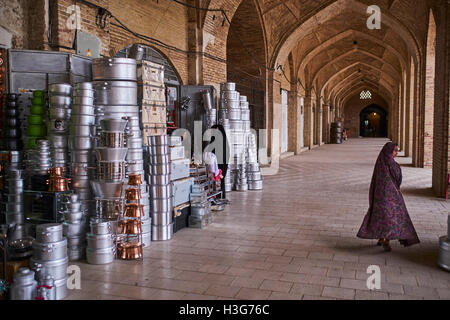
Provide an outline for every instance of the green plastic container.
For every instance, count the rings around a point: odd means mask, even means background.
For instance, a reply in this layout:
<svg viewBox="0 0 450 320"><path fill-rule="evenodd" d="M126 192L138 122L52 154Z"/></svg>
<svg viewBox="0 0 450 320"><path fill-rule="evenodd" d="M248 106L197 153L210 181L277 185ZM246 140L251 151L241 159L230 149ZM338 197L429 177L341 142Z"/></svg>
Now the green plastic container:
<svg viewBox="0 0 450 320"><path fill-rule="evenodd" d="M45 100L44 97L33 97L32 100L32 104L35 105L43 105L45 104Z"/></svg>
<svg viewBox="0 0 450 320"><path fill-rule="evenodd" d="M46 111L46 108L42 105L32 105L30 109L30 113L33 115L44 115Z"/></svg>
<svg viewBox="0 0 450 320"><path fill-rule="evenodd" d="M33 91L33 97L36 98L44 98L45 96L45 91L40 90L37 90Z"/></svg>
<svg viewBox="0 0 450 320"><path fill-rule="evenodd" d="M27 136L32 137L41 137L46 136L46 132L47 132L45 125L29 125L27 129Z"/></svg>
<svg viewBox="0 0 450 320"><path fill-rule="evenodd" d="M43 122L44 120L42 115L33 115L33 114L28 117L28 124L31 125L43 125Z"/></svg>

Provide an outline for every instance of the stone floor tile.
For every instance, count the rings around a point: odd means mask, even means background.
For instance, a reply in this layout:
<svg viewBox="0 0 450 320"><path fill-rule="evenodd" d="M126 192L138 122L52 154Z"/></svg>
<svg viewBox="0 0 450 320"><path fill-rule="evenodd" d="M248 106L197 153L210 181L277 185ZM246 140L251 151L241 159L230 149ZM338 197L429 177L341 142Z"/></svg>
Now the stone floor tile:
<svg viewBox="0 0 450 320"><path fill-rule="evenodd" d="M257 289L243 288L242 288L235 297L235 298L245 300L264 300L268 299L271 293L271 291Z"/></svg>
<svg viewBox="0 0 450 320"><path fill-rule="evenodd" d="M285 292L285 293L289 292L294 283L290 282L281 281L273 280L266 280L268 279L264 280L259 288L263 290L268 290L278 292Z"/></svg>
<svg viewBox="0 0 450 320"><path fill-rule="evenodd" d="M325 287L322 294L323 297L329 297L333 298L350 300L355 298L355 290L353 289L347 289L332 287Z"/></svg>

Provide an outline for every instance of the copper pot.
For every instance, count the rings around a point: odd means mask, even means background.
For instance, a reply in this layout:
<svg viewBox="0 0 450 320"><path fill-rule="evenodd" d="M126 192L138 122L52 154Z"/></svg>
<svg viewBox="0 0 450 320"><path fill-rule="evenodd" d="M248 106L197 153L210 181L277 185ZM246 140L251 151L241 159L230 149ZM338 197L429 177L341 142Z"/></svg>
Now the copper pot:
<svg viewBox="0 0 450 320"><path fill-rule="evenodd" d="M142 184L141 175L139 174L129 174L129 179L128 184L131 185L140 185Z"/></svg>
<svg viewBox="0 0 450 320"><path fill-rule="evenodd" d="M143 257L143 247L141 243L121 243L117 245L117 249L118 257L123 260L134 260L139 259Z"/></svg>
<svg viewBox="0 0 450 320"><path fill-rule="evenodd" d="M52 168L48 169L48 173L50 174L50 177L63 177L65 173L65 168L63 167L54 167L56 168Z"/></svg>
<svg viewBox="0 0 450 320"><path fill-rule="evenodd" d="M126 195L126 199L131 201L136 200L142 199L141 190L137 188L130 188L125 191Z"/></svg>
<svg viewBox="0 0 450 320"><path fill-rule="evenodd" d="M71 179L67 178L59 177L53 177L47 180L46 181L47 185L49 185L49 192L61 192L68 191L69 189L69 184Z"/></svg>
<svg viewBox="0 0 450 320"><path fill-rule="evenodd" d="M138 234L142 233L142 222L139 220L123 220L119 222L118 231L119 234Z"/></svg>
<svg viewBox="0 0 450 320"><path fill-rule="evenodd" d="M144 212L143 205L133 204L126 204L125 213L124 215L127 217L138 218L138 217L142 217L144 216Z"/></svg>

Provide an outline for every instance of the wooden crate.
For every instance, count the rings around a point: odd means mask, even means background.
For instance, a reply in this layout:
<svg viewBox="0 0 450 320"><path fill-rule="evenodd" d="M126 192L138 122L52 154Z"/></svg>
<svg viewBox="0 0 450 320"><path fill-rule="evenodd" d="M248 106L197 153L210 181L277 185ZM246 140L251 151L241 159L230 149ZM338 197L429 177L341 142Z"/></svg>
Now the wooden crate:
<svg viewBox="0 0 450 320"><path fill-rule="evenodd" d="M143 101L144 104L148 101L155 102L166 102L165 86L163 85L154 85L138 84L138 95L139 99Z"/></svg>
<svg viewBox="0 0 450 320"><path fill-rule="evenodd" d="M142 123L149 123L166 124L167 120L167 111L166 107L162 104L155 104L149 105L145 104L147 105L142 105Z"/></svg>
<svg viewBox="0 0 450 320"><path fill-rule="evenodd" d="M144 84L156 85L159 86L164 85L164 67L165 66L148 61L142 60L144 61L138 62L137 75L138 82Z"/></svg>
<svg viewBox="0 0 450 320"><path fill-rule="evenodd" d="M144 123L144 128L143 132L144 144L146 146L148 146L148 137L153 136L157 136L166 135L167 133L167 129L166 124L145 123Z"/></svg>

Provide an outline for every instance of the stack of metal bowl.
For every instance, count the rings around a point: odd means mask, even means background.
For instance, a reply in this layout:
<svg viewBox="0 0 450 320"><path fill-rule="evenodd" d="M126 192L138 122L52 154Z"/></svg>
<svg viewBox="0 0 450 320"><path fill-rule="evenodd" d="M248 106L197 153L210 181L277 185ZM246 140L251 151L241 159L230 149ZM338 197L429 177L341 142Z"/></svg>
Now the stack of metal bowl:
<svg viewBox="0 0 450 320"><path fill-rule="evenodd" d="M23 197L24 185L24 181L22 177L22 170L12 169L8 170L7 181L7 202L5 203L6 209L4 212L6 212L6 224L11 226L12 225L22 225L24 222L24 206Z"/></svg>
<svg viewBox="0 0 450 320"><path fill-rule="evenodd" d="M150 136L148 139L149 166L148 170L149 174L148 179L150 187L151 212L152 220L152 241L158 241L171 240L173 233L173 188L170 176L171 172L169 148L167 135L161 136Z"/></svg>
<svg viewBox="0 0 450 320"><path fill-rule="evenodd" d="M70 108L72 101L71 95L72 91L72 86L69 84L51 84L49 87L49 102L50 106L49 111L49 120L47 128L47 135L50 142L52 163L53 167L66 167L68 163L68 153L67 142L71 116L71 110Z"/></svg>
<svg viewBox="0 0 450 320"><path fill-rule="evenodd" d="M241 95L240 98L240 99L241 119L243 123L243 130L247 132L251 131L250 130L250 114L249 103L246 96Z"/></svg>
<svg viewBox="0 0 450 320"><path fill-rule="evenodd" d="M33 256L31 259L30 264L35 271L39 271L41 275L50 276L54 279L56 290L56 299L59 300L64 299L67 295L68 291L67 284L67 269L69 260L67 254L67 239L63 237L63 225L53 223L51 224L42 224L36 226L36 240L32 243L33 251Z"/></svg>
<svg viewBox="0 0 450 320"><path fill-rule="evenodd" d="M142 132L140 128L140 121L138 116L129 116L125 118L128 120L127 127L127 135L126 144L128 148L128 153L126 158L127 164L127 175L131 173L134 174L139 174L144 177L145 173L144 169L143 146L143 141Z"/></svg>
<svg viewBox="0 0 450 320"><path fill-rule="evenodd" d="M68 253L69 261L75 261L83 259L85 255L86 245L86 218L82 210L80 201L77 194L71 194L67 206L67 210L64 215L63 231L68 241Z"/></svg>
<svg viewBox="0 0 450 320"><path fill-rule="evenodd" d="M28 150L28 159L26 167L30 171L30 175L34 175L45 176L48 174L48 170L52 167L51 155L50 150L50 144L48 140L43 139L41 140L36 140L36 148Z"/></svg>
<svg viewBox="0 0 450 320"><path fill-rule="evenodd" d="M91 82L76 83L73 94L72 119L70 128L69 143L71 158L70 170L72 178L72 188L77 193L82 204L82 209L92 212L94 209L91 205L91 193L89 181L93 177L89 169L93 167L93 154L95 130L94 90Z"/></svg>
<svg viewBox="0 0 450 320"><path fill-rule="evenodd" d="M5 122L3 128L3 138L1 142L3 146L2 150L12 150L17 151L23 149L23 143L21 137L22 133L20 128L21 126L21 122L19 117L18 98L18 94L8 94L7 99L7 104L5 109L6 113L4 120Z"/></svg>
<svg viewBox="0 0 450 320"><path fill-rule="evenodd" d="M247 166L248 178L248 190L263 190L263 181L259 164L257 156L257 147L256 136L252 133L248 133L248 162Z"/></svg>
<svg viewBox="0 0 450 320"><path fill-rule="evenodd" d="M87 241L88 245L86 250L87 262L90 264L107 264L112 263L116 254L115 235L115 230L117 230L117 221L108 221L103 219L91 218L90 223L90 233L87 234Z"/></svg>

